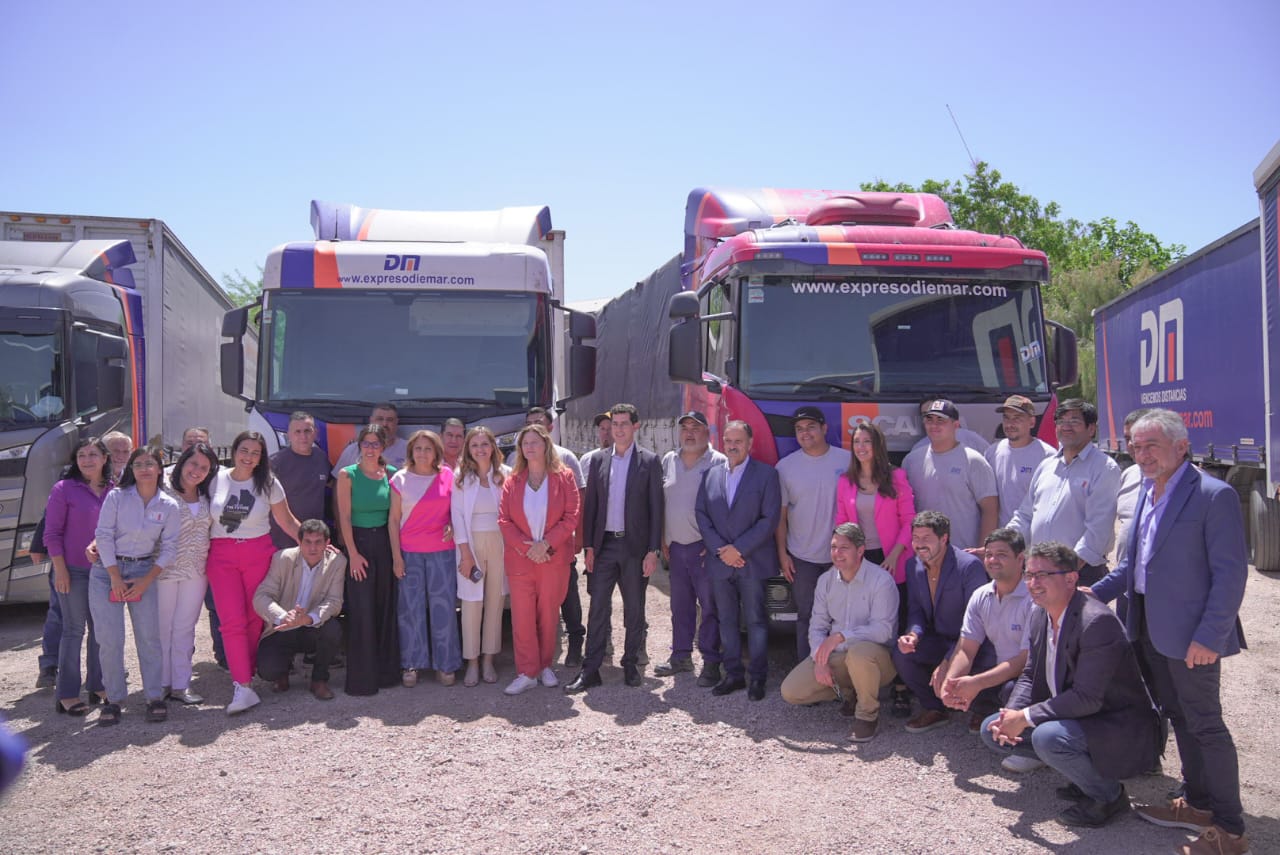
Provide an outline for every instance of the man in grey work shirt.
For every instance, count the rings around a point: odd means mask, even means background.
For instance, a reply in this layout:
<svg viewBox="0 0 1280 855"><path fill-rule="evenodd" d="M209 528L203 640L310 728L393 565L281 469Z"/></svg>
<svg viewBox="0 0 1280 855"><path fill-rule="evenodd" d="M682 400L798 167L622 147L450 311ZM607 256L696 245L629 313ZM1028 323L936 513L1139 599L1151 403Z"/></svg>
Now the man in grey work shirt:
<svg viewBox="0 0 1280 855"><path fill-rule="evenodd" d="M806 405L797 409L793 417L793 428L800 448L782 459L776 466L780 483L782 508L775 536L781 574L791 583L797 611L796 641L797 661L803 662L809 655L809 624L817 580L830 566L829 538L835 515L836 494L839 477L847 471L851 460L851 451L828 443L826 417L818 406Z"/></svg>
<svg viewBox="0 0 1280 855"><path fill-rule="evenodd" d="M998 489L994 472L982 454L965 446L958 440L959 412L953 401L938 399L929 404L924 415L925 428L931 443L911 451L904 460L903 467L913 491L917 511L938 511L950 520L950 545L958 549L970 549L978 546L989 532L997 527L999 512Z"/></svg>
<svg viewBox="0 0 1280 855"><path fill-rule="evenodd" d="M984 457L991 466L996 478L999 500L999 525L1006 526L1024 499L1036 468L1043 459L1053 454L1056 449L1032 435L1035 424L1035 408L1030 399L1020 395L1011 395L996 411L1002 415L1002 427L1006 437L983 451Z"/></svg>
<svg viewBox="0 0 1280 855"><path fill-rule="evenodd" d="M1025 541L1016 529L1000 528L988 535L984 544L984 567L993 581L975 591L968 602L958 642L949 659L942 664L937 694L949 708L970 711L970 732L977 733L984 718L1004 705L1024 667L1029 647L1027 629L1032 603L1023 580ZM1015 764L1006 763L1005 768L1011 771L1022 771ZM988 639L992 645L983 646Z"/></svg>
<svg viewBox="0 0 1280 855"><path fill-rule="evenodd" d="M864 560L865 535L856 523L844 523L836 527L830 539L830 554L834 566L818 579L810 625L810 646L814 653L796 666L785 679L781 688L783 699L794 704L810 704L843 695L842 713L855 719L850 741L867 742L873 737L878 727L880 689L892 682L895 672L888 646L895 632L899 594L891 576L874 563Z"/></svg>
<svg viewBox="0 0 1280 855"><path fill-rule="evenodd" d="M653 672L660 677L694 669L691 655L696 632L698 648L702 656L703 670L696 683L703 687L712 687L720 681L721 646L712 585L706 569L706 550L695 513L697 495L704 473L713 466L726 465L726 457L709 446L710 432L706 416L698 411L689 411L678 419L680 448L666 453L662 460L665 519L663 550L670 572L670 602L672 614L672 646L669 660L656 666ZM701 628L697 628L698 610L702 613Z"/></svg>
<svg viewBox="0 0 1280 855"><path fill-rule="evenodd" d="M1035 544L1053 541L1070 545L1081 561L1080 579L1081 585L1092 585L1106 575L1106 559L1113 543L1117 496L1121 477L1117 464L1093 444L1097 421L1097 407L1080 399L1068 399L1059 405L1054 415L1060 450L1039 464L1023 502L1008 524L1020 530L1028 543Z"/></svg>

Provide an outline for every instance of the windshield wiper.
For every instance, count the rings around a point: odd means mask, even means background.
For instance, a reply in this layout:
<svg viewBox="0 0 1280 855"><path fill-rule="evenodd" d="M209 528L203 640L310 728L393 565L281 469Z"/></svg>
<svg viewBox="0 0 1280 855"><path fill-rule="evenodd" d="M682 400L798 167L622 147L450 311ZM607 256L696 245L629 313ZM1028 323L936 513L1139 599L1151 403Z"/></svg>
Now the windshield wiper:
<svg viewBox="0 0 1280 855"><path fill-rule="evenodd" d="M384 402L369 401L357 399L316 397L303 397L297 398L292 397L277 399L269 403L297 407L304 406L345 406L362 407L371 409Z"/></svg>
<svg viewBox="0 0 1280 855"><path fill-rule="evenodd" d="M751 383L749 388L753 389L785 387L795 387L796 392L801 388L825 388L848 394L856 395L860 397L867 397L871 394L868 390L830 380L798 380L796 381L772 381L760 383Z"/></svg>
<svg viewBox="0 0 1280 855"><path fill-rule="evenodd" d="M392 399L393 403L400 404L404 403L417 404L457 404L480 405L500 405L500 402L493 398L441 396L442 397L399 397Z"/></svg>
<svg viewBox="0 0 1280 855"><path fill-rule="evenodd" d="M925 387L908 386L887 388L882 391L888 394L905 394L927 396L942 392L960 392L977 395L986 395L993 396L993 400L998 398L1003 399L1006 394L1005 390L977 385L957 383L952 384L944 383L938 383Z"/></svg>

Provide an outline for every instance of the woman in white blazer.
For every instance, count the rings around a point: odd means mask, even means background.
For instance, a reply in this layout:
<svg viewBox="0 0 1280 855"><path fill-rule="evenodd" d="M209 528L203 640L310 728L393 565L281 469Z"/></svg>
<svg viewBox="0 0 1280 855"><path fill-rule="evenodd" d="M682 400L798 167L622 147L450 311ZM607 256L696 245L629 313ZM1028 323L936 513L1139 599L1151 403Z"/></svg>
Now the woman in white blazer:
<svg viewBox="0 0 1280 855"><path fill-rule="evenodd" d="M477 426L468 433L454 482L451 504L452 528L458 555L458 594L461 601L463 657L466 661L465 686L476 686L481 678L489 684L498 681L493 657L500 651L504 598L507 592L503 558L504 544L498 525L498 509L504 480L511 472L501 461L495 436L488 427Z"/></svg>

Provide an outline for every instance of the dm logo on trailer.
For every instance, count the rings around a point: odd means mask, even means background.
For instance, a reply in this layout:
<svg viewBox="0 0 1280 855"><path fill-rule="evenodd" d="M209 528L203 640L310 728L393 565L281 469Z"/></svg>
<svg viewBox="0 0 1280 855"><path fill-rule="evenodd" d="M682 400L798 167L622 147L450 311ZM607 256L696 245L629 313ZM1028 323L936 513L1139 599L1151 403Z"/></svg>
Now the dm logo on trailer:
<svg viewBox="0 0 1280 855"><path fill-rule="evenodd" d="M384 260L384 270L417 271L420 266L420 256L416 255L407 255L387 254Z"/></svg>
<svg viewBox="0 0 1280 855"><path fill-rule="evenodd" d="M1140 385L1146 386L1155 383L1169 383L1184 380L1184 347L1183 330L1184 312L1181 298L1161 304L1158 308L1158 316L1156 311L1144 311L1141 316L1140 361Z"/></svg>

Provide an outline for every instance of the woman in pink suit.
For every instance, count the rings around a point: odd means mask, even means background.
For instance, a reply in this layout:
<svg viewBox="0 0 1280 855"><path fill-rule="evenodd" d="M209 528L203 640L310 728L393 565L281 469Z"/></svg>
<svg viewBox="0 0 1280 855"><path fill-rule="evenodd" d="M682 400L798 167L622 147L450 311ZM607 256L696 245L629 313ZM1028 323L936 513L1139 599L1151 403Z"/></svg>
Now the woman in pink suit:
<svg viewBox="0 0 1280 855"><path fill-rule="evenodd" d="M566 594L574 548L574 538L580 511L580 499L574 475L561 462L544 427L536 424L523 427L517 438L517 453L513 473L504 481L497 520L504 542L504 563L510 594L513 646L517 675L504 691L511 696L524 692L541 682L545 687L559 684L551 665L555 652L560 606Z"/></svg>
<svg viewBox="0 0 1280 855"><path fill-rule="evenodd" d="M838 481L836 523L853 522L859 525L866 537L865 559L879 564L892 574L899 591L898 635L904 634L907 614L906 563L911 557L911 523L915 513L913 493L904 471L890 464L885 436L873 423L861 423L853 431L851 464L845 476ZM910 697L900 680L894 680L892 713L898 717L911 714Z"/></svg>

